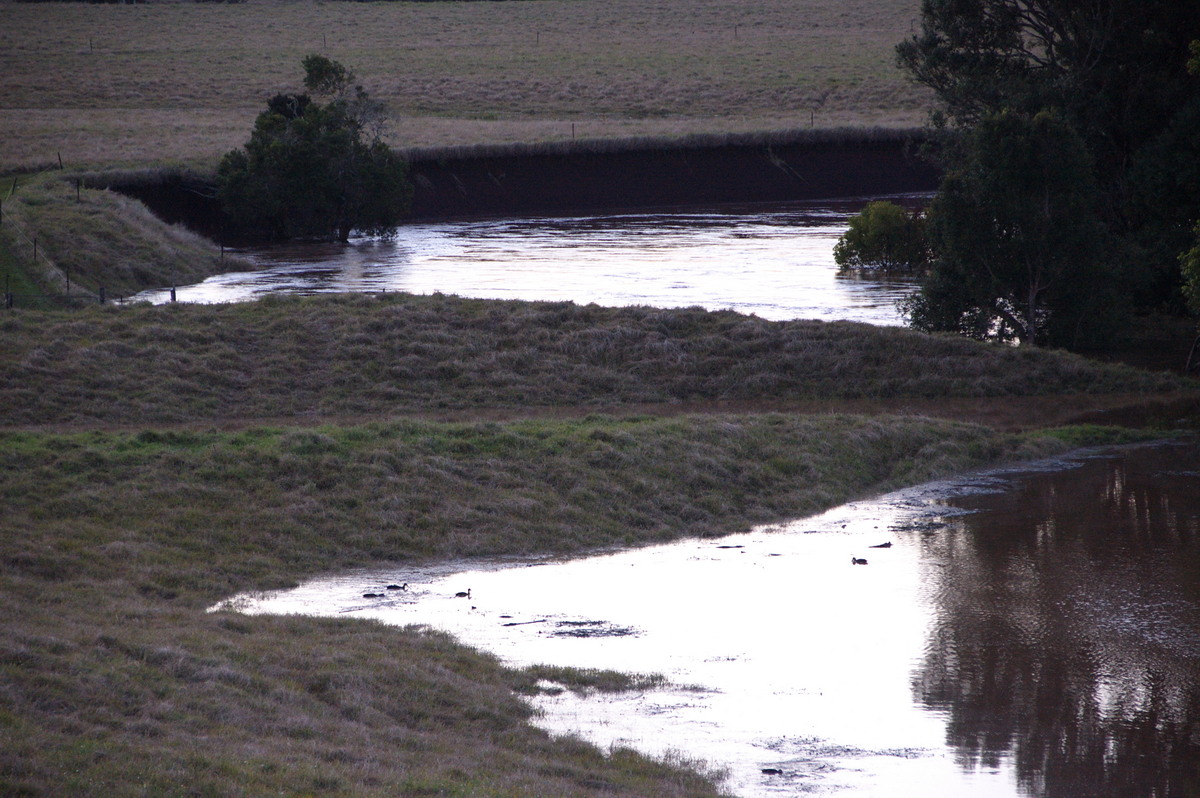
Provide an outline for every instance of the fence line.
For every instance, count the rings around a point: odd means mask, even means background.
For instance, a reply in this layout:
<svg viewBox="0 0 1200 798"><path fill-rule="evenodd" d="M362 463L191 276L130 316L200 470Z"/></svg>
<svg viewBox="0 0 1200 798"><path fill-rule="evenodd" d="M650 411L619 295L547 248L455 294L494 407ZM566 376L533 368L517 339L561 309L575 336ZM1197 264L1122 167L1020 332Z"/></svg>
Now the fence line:
<svg viewBox="0 0 1200 798"><path fill-rule="evenodd" d="M77 285L73 294L69 271L59 268L43 251L39 252L38 237L36 233L31 234L26 225L16 219L11 213L5 214L0 203L0 224L13 230L16 238L15 243L23 241L30 253L21 253L18 247L13 248L14 257L29 256L36 271L40 266L42 277L61 284L64 289L63 294L11 293L6 274L3 299L5 309L14 309L22 298L27 306L43 307L47 305L54 305L64 308L75 308L106 303L106 290L102 286L97 294ZM19 187L18 178L14 178L5 200L11 199ZM123 303L125 298L121 297L116 300Z"/></svg>

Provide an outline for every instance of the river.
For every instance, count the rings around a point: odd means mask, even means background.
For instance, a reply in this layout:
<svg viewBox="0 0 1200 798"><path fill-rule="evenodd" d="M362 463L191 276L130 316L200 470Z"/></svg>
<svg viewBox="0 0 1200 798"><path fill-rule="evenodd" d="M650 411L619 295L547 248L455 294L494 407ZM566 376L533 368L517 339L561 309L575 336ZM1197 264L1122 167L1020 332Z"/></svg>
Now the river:
<svg viewBox="0 0 1200 798"><path fill-rule="evenodd" d="M839 274L831 251L852 216L864 207L866 199L762 207L592 216L461 221L404 225L392 239L356 238L345 244L300 244L239 251L256 269L217 275L199 284L174 289L178 301L217 302L251 300L269 293L376 292L442 293L477 298L571 301L609 306L702 307L712 310L731 309L770 320L843 319L888 325L901 324L897 302L911 293L915 284L911 279L870 279ZM170 289L140 293L134 300L169 302Z"/></svg>
<svg viewBox="0 0 1200 798"><path fill-rule="evenodd" d="M248 612L336 615L438 627L515 665L546 663L665 674L675 686L616 696L553 694L537 699L546 729L658 754L675 750L728 770L728 787L739 796L807 795L1084 798L1195 796L1200 780L1200 444L1189 442L1114 448L927 484L751 533L565 559L478 561L335 575L283 592L238 596L227 605ZM406 591L385 590L388 583L409 583Z"/></svg>

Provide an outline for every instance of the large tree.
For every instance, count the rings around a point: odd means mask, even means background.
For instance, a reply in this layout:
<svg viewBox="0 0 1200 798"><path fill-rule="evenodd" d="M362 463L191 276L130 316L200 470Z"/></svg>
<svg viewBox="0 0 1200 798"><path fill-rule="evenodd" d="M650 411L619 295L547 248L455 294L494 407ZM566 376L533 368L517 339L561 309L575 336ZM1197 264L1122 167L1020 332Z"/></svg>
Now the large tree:
<svg viewBox="0 0 1200 798"><path fill-rule="evenodd" d="M1032 119L1046 109L1077 134L1087 155L1097 194L1096 214L1112 238L1116 269L1112 274L1126 296L1144 308L1179 300L1178 253L1188 245L1191 223L1200 213L1200 82L1186 71L1189 43L1200 36L1200 3L1180 0L922 0L922 29L897 47L898 60L917 80L933 89L939 102L934 122L950 134L943 155L949 173L981 155L969 151L980 141L969 133L985 120L1009 112Z"/></svg>
<svg viewBox="0 0 1200 798"><path fill-rule="evenodd" d="M908 307L909 320L917 329L952 331L972 337L1078 347L1103 337L1115 307L1107 258L1106 232L1097 215L1099 199L1087 151L1074 129L1053 113L1044 111L1030 117L1015 110L983 117L970 134L965 158L947 175L930 209L930 236L937 258L932 276Z"/></svg>
<svg viewBox="0 0 1200 798"><path fill-rule="evenodd" d="M307 237L347 240L353 230L376 234L391 233L408 209L412 190L407 177L407 163L383 142L379 109L360 87L352 87L353 74L336 62L317 55L304 58L306 88L330 99L322 104L306 94L282 94L271 99L266 110L258 116L246 147L228 153L218 166L219 197L233 233L276 239Z"/></svg>

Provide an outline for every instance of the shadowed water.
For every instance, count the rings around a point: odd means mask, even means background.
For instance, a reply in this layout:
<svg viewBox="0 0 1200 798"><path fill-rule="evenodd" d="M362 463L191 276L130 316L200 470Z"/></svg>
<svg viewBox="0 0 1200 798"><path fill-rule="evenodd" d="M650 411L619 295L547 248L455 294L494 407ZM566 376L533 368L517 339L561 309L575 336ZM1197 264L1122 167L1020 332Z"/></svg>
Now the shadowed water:
<svg viewBox="0 0 1200 798"><path fill-rule="evenodd" d="M476 221L405 225L391 240L359 239L346 244L307 244L251 250L241 253L257 265L256 271L217 275L197 285L176 288L179 301L220 302L253 299L269 293L376 292L443 293L475 298L571 301L609 306L702 307L712 310L730 309L772 320L804 318L845 319L892 325L902 323L895 303L913 291L913 280L857 278L839 274L831 253L851 214L860 211L866 200L749 210ZM144 292L135 299L163 302L171 297L169 290Z"/></svg>
<svg viewBox="0 0 1200 798"><path fill-rule="evenodd" d="M741 796L832 794L863 796L1188 796L1200 787L1200 444L1124 448L917 487L753 533L610 553L580 559L476 562L339 575L279 593L236 597L230 605L246 611L341 615L439 627L516 665L543 663L664 673L675 687L614 696L551 694L537 700L546 729L656 753L675 749L729 770L729 788Z"/></svg>

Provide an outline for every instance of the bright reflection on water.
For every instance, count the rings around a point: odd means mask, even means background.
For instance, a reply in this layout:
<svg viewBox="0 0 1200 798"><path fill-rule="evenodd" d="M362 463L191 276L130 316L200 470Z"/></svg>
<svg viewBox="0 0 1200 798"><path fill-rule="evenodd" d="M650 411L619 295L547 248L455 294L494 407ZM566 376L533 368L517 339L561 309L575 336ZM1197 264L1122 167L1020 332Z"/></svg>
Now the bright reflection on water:
<svg viewBox="0 0 1200 798"><path fill-rule="evenodd" d="M1194 796L1200 769L1200 445L1129 449L918 487L754 533L605 554L584 559L457 563L337 576L278 593L238 597L231 604L245 611L342 615L441 628L516 665L543 663L664 673L677 687L615 697L562 695L538 698L545 728L651 752L677 750L730 769L730 788L744 796L841 793L859 796ZM384 589L407 581L407 591Z"/></svg>
<svg viewBox="0 0 1200 798"><path fill-rule="evenodd" d="M912 291L912 281L859 279L838 274L831 252L851 216L865 201L795 205L758 210L452 222L403 226L393 240L358 239L346 244L306 244L242 252L260 267L256 271L223 274L175 291L178 301L221 302L253 299L272 292L302 293L399 291L420 294L442 293L477 298L571 301L609 306L702 307L713 310L731 309L773 320L802 318L845 319L881 324L901 324L895 303ZM145 292L135 299L168 302L170 290Z"/></svg>

